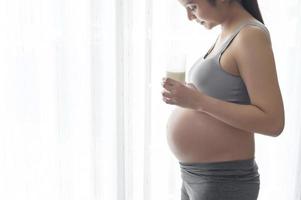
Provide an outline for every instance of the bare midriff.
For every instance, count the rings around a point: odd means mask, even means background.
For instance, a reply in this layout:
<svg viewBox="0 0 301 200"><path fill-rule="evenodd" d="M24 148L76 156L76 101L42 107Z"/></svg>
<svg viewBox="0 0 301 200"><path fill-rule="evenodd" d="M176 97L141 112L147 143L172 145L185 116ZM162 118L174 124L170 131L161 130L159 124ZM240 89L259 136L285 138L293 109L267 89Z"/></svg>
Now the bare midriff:
<svg viewBox="0 0 301 200"><path fill-rule="evenodd" d="M189 109L182 108L176 106L176 107L171 114L168 120L167 127L167 138L168 144L172 152L180 162L214 162L236 160L250 159L254 157L255 150L254 145L254 133L238 129L223 122L206 113Z"/></svg>

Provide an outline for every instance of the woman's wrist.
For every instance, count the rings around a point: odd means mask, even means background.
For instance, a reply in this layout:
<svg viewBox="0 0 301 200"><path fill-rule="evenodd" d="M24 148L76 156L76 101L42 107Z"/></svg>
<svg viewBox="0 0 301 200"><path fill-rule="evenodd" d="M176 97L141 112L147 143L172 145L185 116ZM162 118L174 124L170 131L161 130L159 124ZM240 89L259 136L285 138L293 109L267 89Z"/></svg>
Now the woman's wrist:
<svg viewBox="0 0 301 200"><path fill-rule="evenodd" d="M204 93L200 93L198 102L196 108L197 111L201 112L205 112L204 108L205 106L204 107L205 102L207 99L206 100L206 95Z"/></svg>

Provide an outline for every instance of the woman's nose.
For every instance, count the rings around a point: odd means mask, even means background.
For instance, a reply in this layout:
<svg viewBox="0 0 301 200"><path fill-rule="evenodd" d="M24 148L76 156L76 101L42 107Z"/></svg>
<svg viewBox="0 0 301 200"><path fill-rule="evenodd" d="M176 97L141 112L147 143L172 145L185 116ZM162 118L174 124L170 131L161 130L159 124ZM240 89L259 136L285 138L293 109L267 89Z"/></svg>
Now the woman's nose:
<svg viewBox="0 0 301 200"><path fill-rule="evenodd" d="M195 16L191 11L187 10L187 15L189 20L197 19L196 18Z"/></svg>

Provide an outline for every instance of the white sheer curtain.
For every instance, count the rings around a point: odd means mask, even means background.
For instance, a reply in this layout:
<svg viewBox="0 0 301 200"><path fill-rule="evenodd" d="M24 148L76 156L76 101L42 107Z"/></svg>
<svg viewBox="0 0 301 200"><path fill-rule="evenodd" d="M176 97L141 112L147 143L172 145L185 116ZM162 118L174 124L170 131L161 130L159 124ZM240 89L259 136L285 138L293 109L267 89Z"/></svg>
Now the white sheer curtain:
<svg viewBox="0 0 301 200"><path fill-rule="evenodd" d="M69 0L0 0L0 123L0 199L15 200L23 199L30 200L64 200L95 199L95 133L93 127L93 104L91 70L91 33L92 29L91 16L91 2L84 0L73 1Z"/></svg>
<svg viewBox="0 0 301 200"><path fill-rule="evenodd" d="M172 107L162 102L160 84L166 62L166 54L175 44L178 49L188 54L188 67L212 45L218 33L218 27L209 32L197 24L187 20L185 11L176 0L161 1L157 0L117 0L113 1L97 0L0 0L0 162L0 199L14 200L25 199L31 200L40 199L74 200L79 199L100 200L153 200L157 199L180 200L180 173L177 161L168 149L165 134L166 121ZM286 2L278 0L259 1L265 22L271 33L278 73L286 110L286 126L282 135L276 138L256 134L256 156L261 176L261 187L259 199L292 200L301 200L301 175L301 149L300 124L301 110L298 100L300 96L300 56L301 44L299 36L301 32L300 2L296 0Z"/></svg>

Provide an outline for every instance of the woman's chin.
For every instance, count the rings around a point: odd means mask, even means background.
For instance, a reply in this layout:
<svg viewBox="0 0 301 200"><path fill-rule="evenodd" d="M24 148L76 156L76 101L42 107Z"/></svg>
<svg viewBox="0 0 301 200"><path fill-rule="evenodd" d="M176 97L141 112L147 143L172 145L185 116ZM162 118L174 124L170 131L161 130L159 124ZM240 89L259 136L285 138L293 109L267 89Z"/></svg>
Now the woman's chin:
<svg viewBox="0 0 301 200"><path fill-rule="evenodd" d="M207 22L205 22L201 24L203 27L207 29L211 29L210 23L209 25Z"/></svg>
<svg viewBox="0 0 301 200"><path fill-rule="evenodd" d="M203 26L207 29L209 30L216 26L217 25L209 22L205 22L201 24Z"/></svg>

